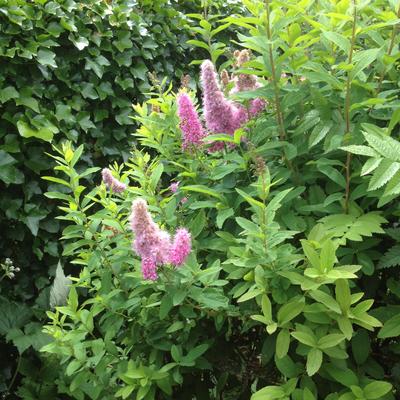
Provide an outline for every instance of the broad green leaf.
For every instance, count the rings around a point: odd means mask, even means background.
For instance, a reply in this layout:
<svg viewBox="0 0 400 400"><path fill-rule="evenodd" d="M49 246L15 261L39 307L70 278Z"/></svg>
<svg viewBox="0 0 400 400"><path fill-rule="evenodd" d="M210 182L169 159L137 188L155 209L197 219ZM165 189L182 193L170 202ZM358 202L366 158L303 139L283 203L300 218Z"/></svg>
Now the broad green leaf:
<svg viewBox="0 0 400 400"><path fill-rule="evenodd" d="M319 339L317 345L319 349L327 349L335 346L342 342L345 338L342 334L329 334Z"/></svg>
<svg viewBox="0 0 400 400"><path fill-rule="evenodd" d="M305 305L305 301L304 297L300 297L300 298L290 302L282 306L279 310L277 316L279 326L283 326L287 323L291 321L293 319L303 311Z"/></svg>
<svg viewBox="0 0 400 400"><path fill-rule="evenodd" d="M317 342L316 337L308 333L300 331L296 331L291 333L292 336L301 343L311 347L315 347L317 346Z"/></svg>
<svg viewBox="0 0 400 400"><path fill-rule="evenodd" d="M282 358L287 355L289 349L290 341L290 334L288 329L282 329L279 333L277 337L276 344L276 355L278 358Z"/></svg>
<svg viewBox="0 0 400 400"><path fill-rule="evenodd" d="M389 392L392 388L392 385L388 382L382 381L375 381L366 385L363 390L364 391L364 395L367 400L370 400L379 399Z"/></svg>
<svg viewBox="0 0 400 400"><path fill-rule="evenodd" d="M323 353L318 349L316 348L312 348L307 355L307 360L306 367L307 373L309 376L313 376L320 369L322 362L323 357Z"/></svg>
<svg viewBox="0 0 400 400"><path fill-rule="evenodd" d="M400 336L400 314L396 315L385 322L383 326L379 332L378 335L379 338L383 339Z"/></svg>

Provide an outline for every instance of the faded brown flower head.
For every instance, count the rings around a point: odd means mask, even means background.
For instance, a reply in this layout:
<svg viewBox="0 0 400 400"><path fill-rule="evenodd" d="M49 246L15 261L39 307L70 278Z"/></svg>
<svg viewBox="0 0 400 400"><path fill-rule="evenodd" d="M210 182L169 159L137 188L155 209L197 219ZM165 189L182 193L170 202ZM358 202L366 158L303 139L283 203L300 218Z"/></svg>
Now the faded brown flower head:
<svg viewBox="0 0 400 400"><path fill-rule="evenodd" d="M190 84L190 76L188 74L181 76L181 87L184 88L188 89Z"/></svg>
<svg viewBox="0 0 400 400"><path fill-rule="evenodd" d="M226 87L229 83L231 79L227 70L225 69L221 71L220 75L221 81L224 87Z"/></svg>

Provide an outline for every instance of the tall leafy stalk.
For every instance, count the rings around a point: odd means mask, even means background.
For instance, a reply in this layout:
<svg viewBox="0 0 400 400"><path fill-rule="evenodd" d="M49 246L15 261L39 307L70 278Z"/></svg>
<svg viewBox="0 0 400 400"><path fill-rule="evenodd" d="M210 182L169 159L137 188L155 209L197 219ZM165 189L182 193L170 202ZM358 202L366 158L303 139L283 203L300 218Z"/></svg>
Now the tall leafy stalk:
<svg viewBox="0 0 400 400"><path fill-rule="evenodd" d="M394 46L399 24L395 24L392 29L391 37L390 40L388 50L386 56L391 56ZM380 91L383 80L386 73L387 69L385 66L381 74L378 82L377 93L377 95ZM399 4L397 12L397 18L400 18L400 4Z"/></svg>
<svg viewBox="0 0 400 400"><path fill-rule="evenodd" d="M350 105L351 91L352 75L350 70L347 76L346 88L345 103L344 109L345 127L345 138L350 132ZM346 159L345 171L346 177L345 197L345 201L344 208L347 214L349 209L350 185L351 175L350 173L352 154L348 152ZM348 64L352 64L356 35L357 9L356 0L352 0L353 10L352 33L351 39L351 43L348 56Z"/></svg>
<svg viewBox="0 0 400 400"><path fill-rule="evenodd" d="M268 47L268 53L271 69L271 78L274 90L274 94L276 111L276 115L277 123L279 128L280 140L286 140L286 133L284 125L282 109L281 108L278 82L276 74L276 70L272 47L272 37L270 17L270 0L265 0L266 20L265 25L267 36L269 42Z"/></svg>

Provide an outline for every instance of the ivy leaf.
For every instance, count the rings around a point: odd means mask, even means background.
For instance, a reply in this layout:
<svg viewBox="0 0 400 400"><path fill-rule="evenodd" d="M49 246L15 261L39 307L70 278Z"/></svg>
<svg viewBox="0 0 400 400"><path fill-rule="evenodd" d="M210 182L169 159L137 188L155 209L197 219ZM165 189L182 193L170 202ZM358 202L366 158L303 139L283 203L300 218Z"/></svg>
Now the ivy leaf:
<svg viewBox="0 0 400 400"><path fill-rule="evenodd" d="M21 119L17 123L17 127L19 132L22 137L27 138L33 137L38 138L45 141L51 142L53 138L54 134L53 130L54 129L50 128L43 127L37 130L31 128L27 122Z"/></svg>
<svg viewBox="0 0 400 400"><path fill-rule="evenodd" d="M56 54L53 52L47 49L40 49L38 52L37 57L38 61L41 65L55 67L53 68L57 68L57 63L56 65L55 58Z"/></svg>
<svg viewBox="0 0 400 400"><path fill-rule="evenodd" d="M15 99L19 97L19 94L16 89L12 86L7 86L7 87L1 90L0 93L0 99L1 103L4 103L11 99Z"/></svg>

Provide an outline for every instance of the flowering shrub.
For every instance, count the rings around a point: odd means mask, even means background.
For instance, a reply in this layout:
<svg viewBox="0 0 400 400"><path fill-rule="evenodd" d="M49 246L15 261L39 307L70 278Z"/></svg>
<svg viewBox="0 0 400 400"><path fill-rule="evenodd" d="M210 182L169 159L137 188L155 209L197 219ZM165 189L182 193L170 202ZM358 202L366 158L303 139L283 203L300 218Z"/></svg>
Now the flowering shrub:
<svg viewBox="0 0 400 400"><path fill-rule="evenodd" d="M220 84L215 63L207 60L200 67L202 107L195 107L194 93L165 91L134 107L139 128L135 133L138 143L129 160L121 166L115 165L101 178L98 169L81 170L78 163L84 148L72 149L70 142L55 148L56 169L66 176L56 178L66 189L47 193L48 197L61 200L62 219L71 223L63 232L64 256L81 269L73 280L67 300L48 313L49 321L44 330L53 340L41 350L54 355L60 366L57 382L59 392L76 399L229 399L354 400L395 399L398 394L398 299L400 282L395 274L388 279L387 268L400 264L398 253L397 203L399 163L395 133L399 118L391 81L395 76L393 64L379 61L378 55L386 54L386 60L392 60L397 20L390 3L381 15L378 4L290 2L244 2L253 17L230 16L223 21L249 30L238 37L244 50L233 55L231 72L221 70ZM99 186L86 188L83 183L88 174L97 174ZM371 15L379 15L381 23L370 19ZM113 190L123 184L125 190Z"/></svg>

